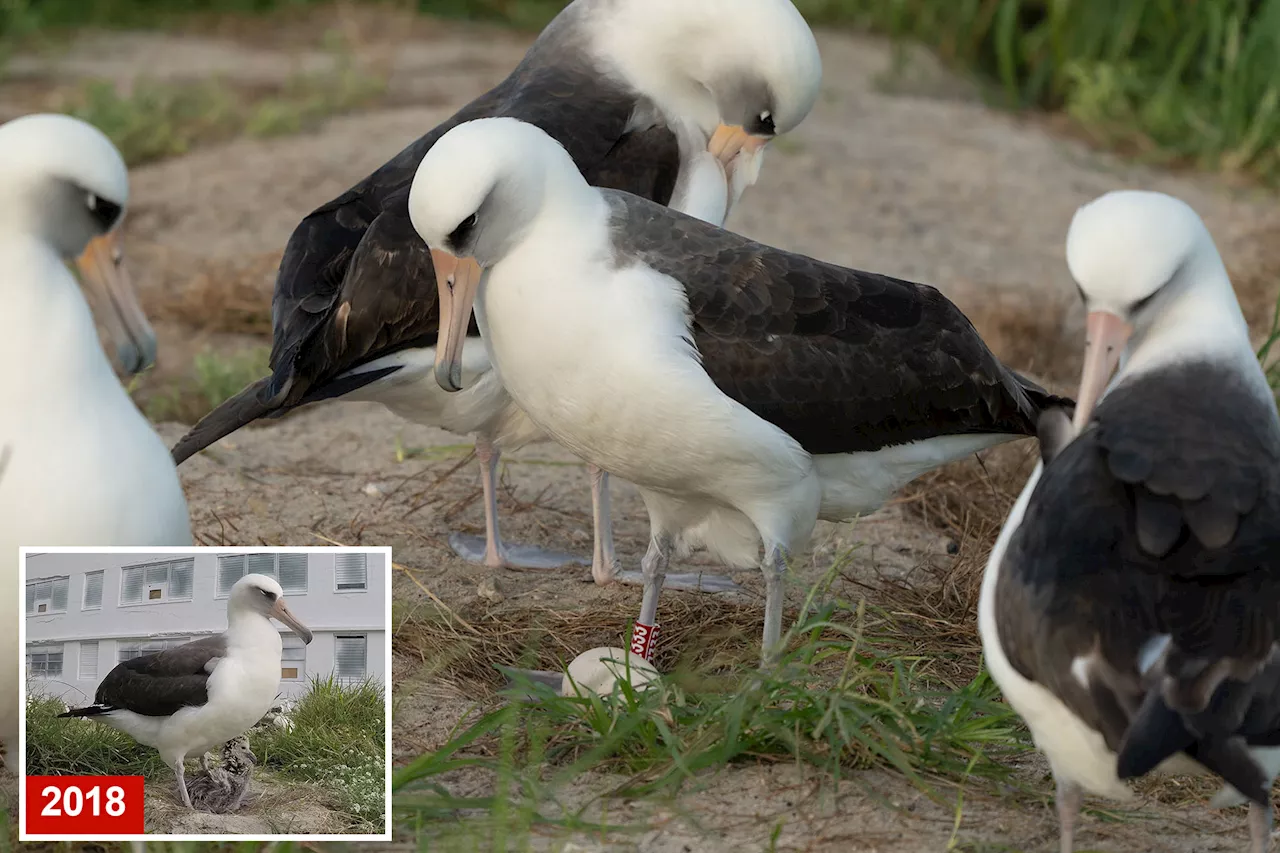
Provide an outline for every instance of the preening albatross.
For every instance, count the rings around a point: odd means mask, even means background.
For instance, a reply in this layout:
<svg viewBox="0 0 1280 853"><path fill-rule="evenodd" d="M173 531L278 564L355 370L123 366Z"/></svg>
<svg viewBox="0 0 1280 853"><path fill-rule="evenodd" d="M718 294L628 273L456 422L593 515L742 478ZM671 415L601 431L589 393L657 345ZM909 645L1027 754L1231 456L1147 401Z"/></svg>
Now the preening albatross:
<svg viewBox="0 0 1280 853"><path fill-rule="evenodd" d="M119 227L128 199L128 176L121 155L104 135L90 125L65 115L26 115L0 126L0 285L7 328L0 339L0 455L6 459L0 483L0 600L12 608L18 593L18 549L22 546L179 546L191 544L187 508L174 465L164 445L122 387L100 343L88 302L64 261L74 259L113 339L122 372L133 374L152 363L156 340L135 298L122 258ZM19 653L17 627L11 609L0 625L0 729L8 767L17 767Z"/></svg>
<svg viewBox="0 0 1280 853"><path fill-rule="evenodd" d="M1280 520L1280 418L1221 259L1203 222L1185 203L1151 192L1115 192L1079 209L1067 237L1067 261L1089 311L1086 355L1074 425L1059 411L1042 416L1042 459L1016 503L991 554L982 589L979 617L987 667L1048 758L1057 784L1061 850L1070 853L1082 792L1131 800L1126 781L1157 768L1180 772L1209 770L1226 780L1215 805L1250 803L1251 852L1269 849L1271 784L1280 768Z"/></svg>
<svg viewBox="0 0 1280 853"><path fill-rule="evenodd" d="M475 329L449 299L436 300L436 268L462 282L479 274L475 267L430 251L413 233L406 204L410 183L423 155L450 129L470 119L506 115L536 124L561 143L591 184L629 191L720 225L744 188L756 179L767 141L801 123L816 101L822 70L813 34L790 0L575 0L550 23L512 74L339 197L313 211L293 232L280 267L273 304L272 376L255 383L206 417L173 448L178 462L250 422L323 399L375 400L408 419L475 436L484 489L487 535L483 544L452 536L455 551L488 565L556 566L567 558L502 544L498 530L495 479L499 449L512 449L541 435L503 389ZM600 584L617 580L604 473L592 469L595 534L593 575ZM445 380L458 395L445 395L431 375L437 363L451 365ZM721 589L714 579L672 578L668 585ZM449 352L437 349L437 331L452 326Z"/></svg>
<svg viewBox="0 0 1280 853"><path fill-rule="evenodd" d="M562 146L531 124L503 118L472 121L449 131L423 159L408 202L414 225L429 245L479 264L485 276L462 283L441 276L439 286L465 318L475 298L476 317L490 355L511 397L538 426L581 457L640 486L651 520L652 540L644 562L645 597L633 648L652 635L659 591L674 547L701 543L733 565L754 565L763 539L766 598L764 653L773 653L780 635L785 557L804 546L818 518L844 520L875 509L907 480L955 458L1034 431L1035 418L1051 397L999 364L961 312L933 288L831 265L762 245L631 194L589 187ZM441 351L451 352L461 320L441 331Z"/></svg>
<svg viewBox="0 0 1280 853"><path fill-rule="evenodd" d="M227 604L228 628L224 633L185 644L169 650L124 661L114 668L97 688L94 705L67 711L62 717L88 717L124 732L140 743L155 748L175 773L181 797L188 808L192 805L185 782L184 763L187 756L198 756L243 734L267 713L278 694L281 671L282 639L271 619L276 618L309 644L313 633L287 608L280 585L272 578L258 574L247 574L233 585Z"/></svg>

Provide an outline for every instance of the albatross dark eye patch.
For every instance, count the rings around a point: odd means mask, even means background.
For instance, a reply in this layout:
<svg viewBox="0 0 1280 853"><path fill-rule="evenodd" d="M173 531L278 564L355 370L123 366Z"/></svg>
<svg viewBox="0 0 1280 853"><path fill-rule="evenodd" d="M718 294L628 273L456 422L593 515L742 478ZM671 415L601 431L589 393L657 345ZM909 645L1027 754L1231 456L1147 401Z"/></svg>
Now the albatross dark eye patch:
<svg viewBox="0 0 1280 853"><path fill-rule="evenodd" d="M109 201L93 193L87 193L86 207L103 232L111 230L119 220L123 211L122 206Z"/></svg>
<svg viewBox="0 0 1280 853"><path fill-rule="evenodd" d="M272 592L266 589L260 588L259 587L259 591L269 600L275 601L276 595Z"/></svg>
<svg viewBox="0 0 1280 853"><path fill-rule="evenodd" d="M447 239L450 245L456 249L462 247L476 225L477 219L477 215L474 213L468 217L450 234Z"/></svg>

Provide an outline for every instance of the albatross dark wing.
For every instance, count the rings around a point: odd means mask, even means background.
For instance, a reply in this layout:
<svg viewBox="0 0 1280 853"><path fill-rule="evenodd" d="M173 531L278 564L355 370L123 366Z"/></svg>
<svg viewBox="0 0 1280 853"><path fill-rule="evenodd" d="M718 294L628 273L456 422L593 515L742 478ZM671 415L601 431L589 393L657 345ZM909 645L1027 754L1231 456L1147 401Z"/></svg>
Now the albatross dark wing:
<svg viewBox="0 0 1280 853"><path fill-rule="evenodd" d="M208 700L207 680L217 663L226 653L226 640L223 634L194 641L156 654L132 658L117 665L99 685L93 706L70 710L61 717L91 716L117 710L126 710L146 716L168 716L184 707L204 705Z"/></svg>
<svg viewBox="0 0 1280 853"><path fill-rule="evenodd" d="M996 604L1002 648L1021 675L1048 688L1106 739L1108 746L1119 753L1121 777L1142 775L1176 752L1186 752L1256 800L1260 790L1241 749L1243 743L1264 744L1280 740L1280 661L1273 652L1280 626L1280 432L1272 406L1227 365L1183 363L1118 385L1099 405L1092 426L1047 464L1001 565ZM1088 687L1072 671L1077 658L1088 663Z"/></svg>
<svg viewBox="0 0 1280 853"><path fill-rule="evenodd" d="M1033 435L1039 410L1050 404L1069 405L1008 370L992 355L965 316L935 288L840 267L759 244L632 196L607 192L615 213L614 241L623 260L634 259L681 282L688 294L696 344L707 373L722 391L797 439L812 454L870 451L895 444L947 435L982 433Z"/></svg>
<svg viewBox="0 0 1280 853"><path fill-rule="evenodd" d="M359 384L327 385L337 377L371 360L407 347L434 347L438 326L436 283L428 249L414 230L408 215L407 196L419 163L438 138L458 124L483 117L508 116L536 125L562 144L590 183L641 194L665 205L672 196L680 163L675 136L664 126L627 128L636 109L635 96L612 85L575 44L581 37L567 17L549 26L510 77L405 149L345 193L310 213L294 230L282 260L273 301L272 375L245 389L202 419L172 450L176 464L257 418L282 414L298 406L348 393ZM383 374L369 374L359 381L368 382Z"/></svg>

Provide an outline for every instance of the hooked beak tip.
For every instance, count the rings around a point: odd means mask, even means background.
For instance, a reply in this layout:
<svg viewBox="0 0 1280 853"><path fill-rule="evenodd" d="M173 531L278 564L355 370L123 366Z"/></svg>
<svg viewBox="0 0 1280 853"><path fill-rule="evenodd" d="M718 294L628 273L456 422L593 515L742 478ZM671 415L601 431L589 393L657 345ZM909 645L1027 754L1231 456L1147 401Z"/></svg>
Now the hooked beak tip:
<svg viewBox="0 0 1280 853"><path fill-rule="evenodd" d="M461 365L454 363L445 363L436 366L435 371L436 380L442 389L451 393L462 390L461 371Z"/></svg>

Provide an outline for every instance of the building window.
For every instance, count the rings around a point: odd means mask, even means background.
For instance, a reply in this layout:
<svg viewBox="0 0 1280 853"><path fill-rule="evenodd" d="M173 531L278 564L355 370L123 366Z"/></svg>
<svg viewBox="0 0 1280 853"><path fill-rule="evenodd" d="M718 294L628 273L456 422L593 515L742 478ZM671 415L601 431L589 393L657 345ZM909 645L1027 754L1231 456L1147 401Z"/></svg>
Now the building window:
<svg viewBox="0 0 1280 853"><path fill-rule="evenodd" d="M63 651L59 648L33 648L26 654L27 671L32 677L43 678L54 678L61 677L63 669Z"/></svg>
<svg viewBox="0 0 1280 853"><path fill-rule="evenodd" d="M291 634L282 634L281 678L285 680L298 681L307 679L306 666L306 646L299 638Z"/></svg>
<svg viewBox="0 0 1280 853"><path fill-rule="evenodd" d="M80 680L87 680L96 681L98 676L98 661L99 645L97 641L80 642L79 653L79 669L78 676Z"/></svg>
<svg viewBox="0 0 1280 853"><path fill-rule="evenodd" d="M335 676L340 679L362 679L366 676L367 668L367 638L363 635L340 635L335 636Z"/></svg>
<svg viewBox="0 0 1280 853"><path fill-rule="evenodd" d="M99 570L86 573L82 605L83 610L101 609L104 577L104 570Z"/></svg>
<svg viewBox="0 0 1280 853"><path fill-rule="evenodd" d="M304 595L308 588L308 555L299 553L279 554L244 554L220 556L216 595L220 598L227 597L235 583L246 574L262 574L277 580L286 596Z"/></svg>
<svg viewBox="0 0 1280 853"><path fill-rule="evenodd" d="M171 649L189 642L190 638L170 638L162 639L150 638L141 640L122 640L117 642L117 656L118 662L122 662L143 656L155 654Z"/></svg>
<svg viewBox="0 0 1280 853"><path fill-rule="evenodd" d="M68 578L62 577L29 582L26 586L26 615L42 615L66 612L68 596Z"/></svg>
<svg viewBox="0 0 1280 853"><path fill-rule="evenodd" d="M335 568L336 590L342 592L367 591L367 554L343 553L337 555Z"/></svg>
<svg viewBox="0 0 1280 853"><path fill-rule="evenodd" d="M174 601L190 601L192 597L192 580L194 565L194 557L178 559L122 568L121 594L120 601L122 606L159 603Z"/></svg>

